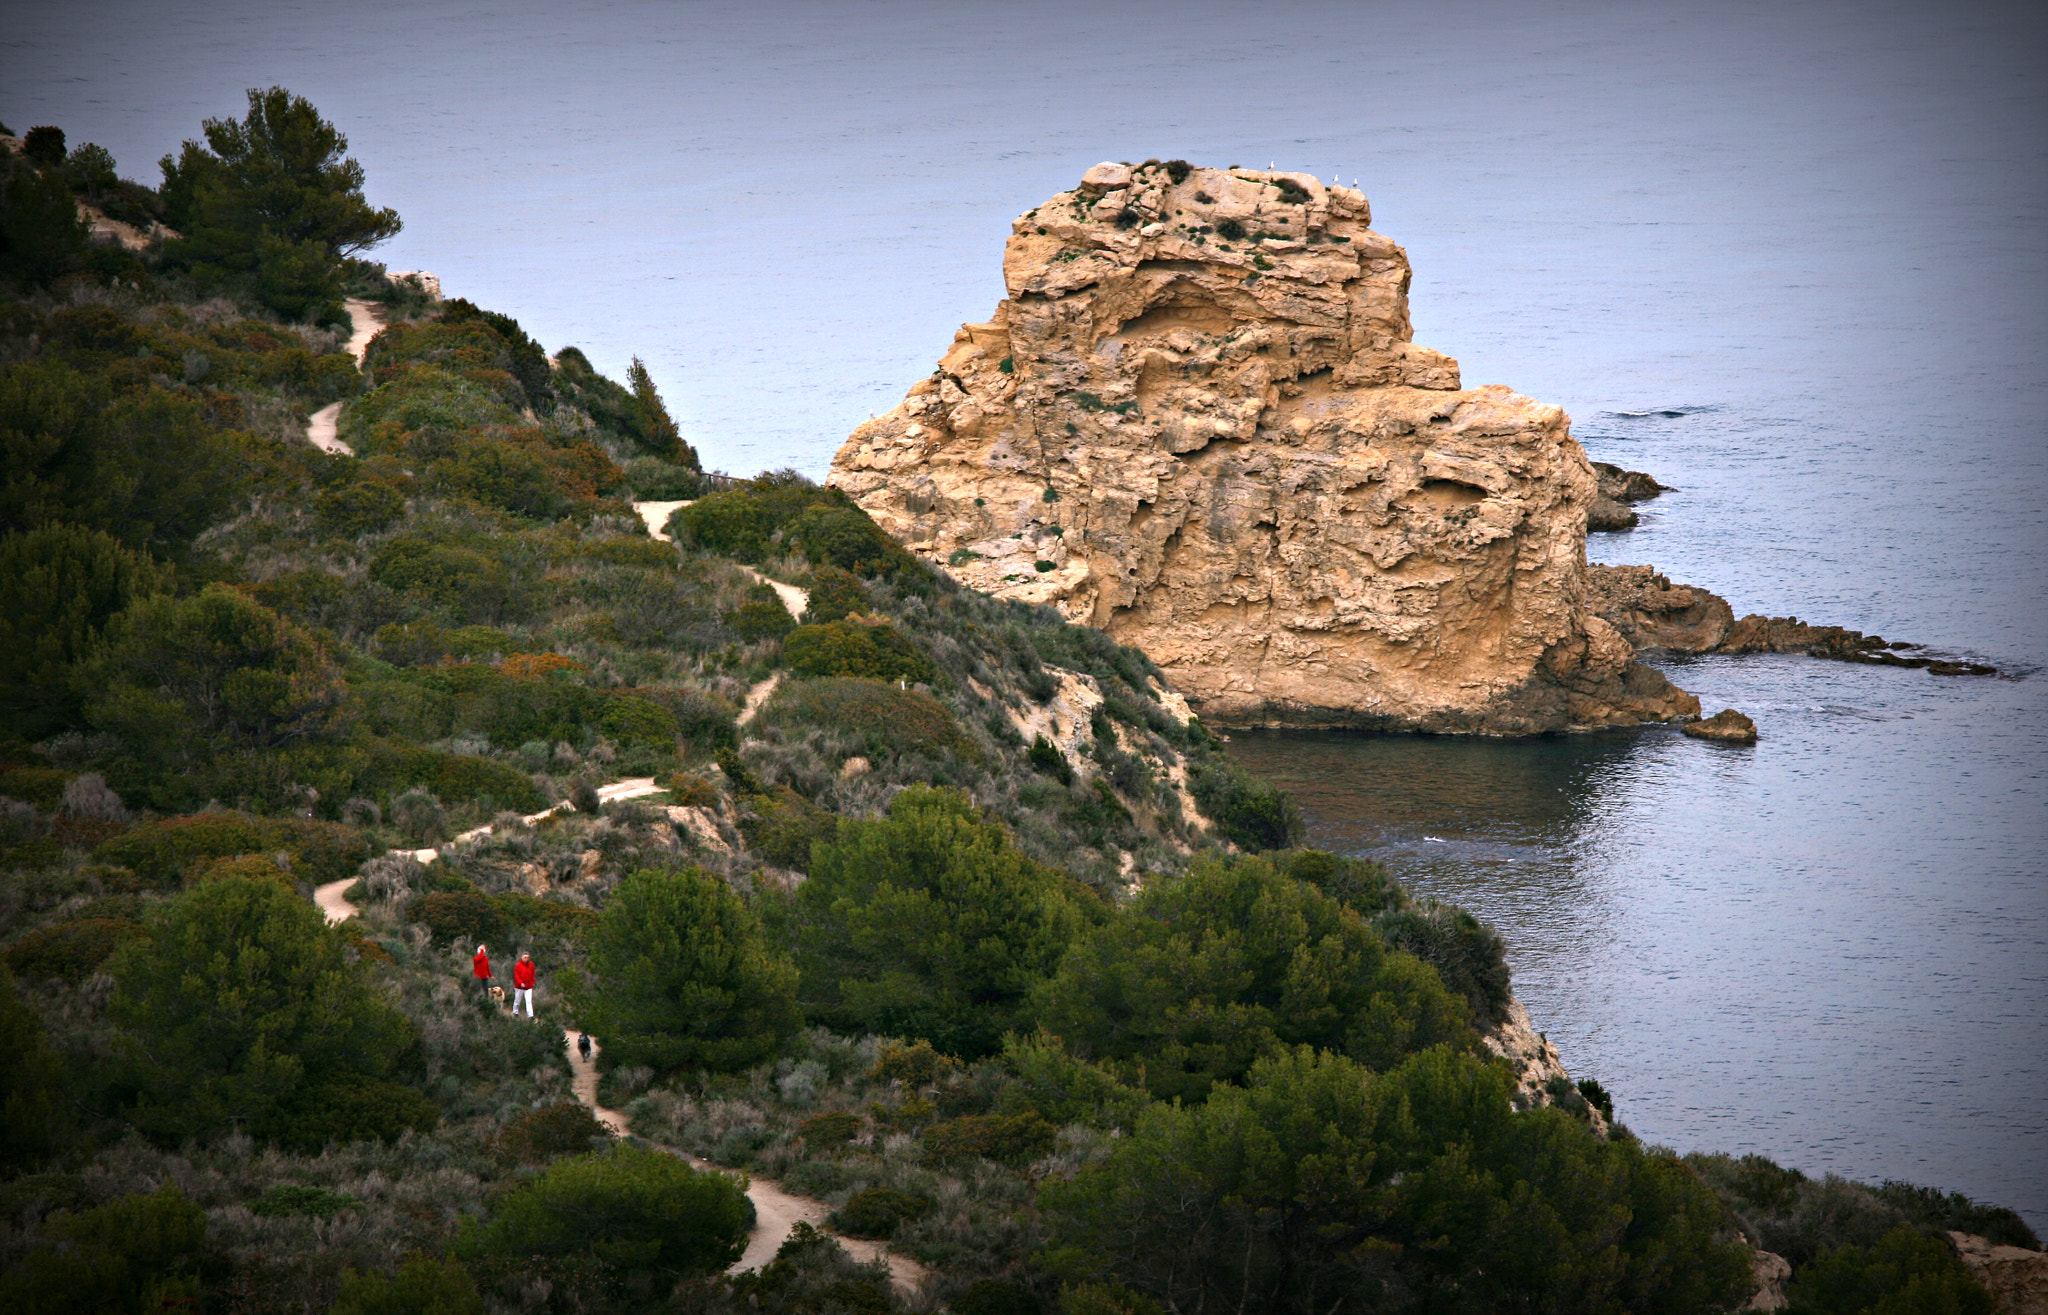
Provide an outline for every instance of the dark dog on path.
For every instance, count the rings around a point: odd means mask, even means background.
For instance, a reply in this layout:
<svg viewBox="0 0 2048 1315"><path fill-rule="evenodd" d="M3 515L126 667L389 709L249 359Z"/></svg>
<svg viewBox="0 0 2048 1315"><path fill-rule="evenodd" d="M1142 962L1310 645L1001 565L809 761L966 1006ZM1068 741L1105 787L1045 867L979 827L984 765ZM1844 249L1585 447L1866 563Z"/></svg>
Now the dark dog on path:
<svg viewBox="0 0 2048 1315"><path fill-rule="evenodd" d="M585 1062L590 1061L593 1051L593 1044L587 1033L579 1033L577 1047L579 1054Z"/></svg>

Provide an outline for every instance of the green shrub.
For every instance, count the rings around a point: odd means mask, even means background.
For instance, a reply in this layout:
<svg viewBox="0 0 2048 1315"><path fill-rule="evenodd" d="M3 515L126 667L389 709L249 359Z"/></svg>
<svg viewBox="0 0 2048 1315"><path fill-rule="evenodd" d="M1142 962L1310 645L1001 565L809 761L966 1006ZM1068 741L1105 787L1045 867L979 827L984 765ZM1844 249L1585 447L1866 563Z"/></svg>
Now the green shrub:
<svg viewBox="0 0 2048 1315"><path fill-rule="evenodd" d="M1611 1122L1614 1116L1612 1097L1596 1079L1584 1078L1577 1082L1576 1089L1583 1100L1591 1107L1599 1110L1603 1116Z"/></svg>
<svg viewBox="0 0 2048 1315"><path fill-rule="evenodd" d="M787 635L796 625L786 606L770 586L756 584L740 607L722 614L722 621L744 642L751 643L766 639L778 639Z"/></svg>
<svg viewBox="0 0 2048 1315"><path fill-rule="evenodd" d="M1288 177L1280 177L1270 180L1280 193L1280 200L1285 203L1294 204L1306 204L1311 198L1310 192L1298 180Z"/></svg>
<svg viewBox="0 0 2048 1315"><path fill-rule="evenodd" d="M499 1134L498 1144L505 1153L523 1161L541 1162L567 1155L583 1155L591 1152L593 1139L610 1139L613 1135L581 1102L571 1099L558 1101L526 1111L510 1120Z"/></svg>
<svg viewBox="0 0 2048 1315"><path fill-rule="evenodd" d="M856 506L843 504L813 506L783 527L784 542L802 552L815 565L836 567L857 576L892 577L918 573L922 568L916 559L879 528L865 512Z"/></svg>
<svg viewBox="0 0 2048 1315"><path fill-rule="evenodd" d="M628 461L623 468L626 482L638 500L670 501L696 498L703 484L701 472L686 466L675 464L655 456L639 456Z"/></svg>
<svg viewBox="0 0 2048 1315"><path fill-rule="evenodd" d="M784 786L770 794L752 796L750 814L740 822L751 849L766 862L808 874L811 867L813 844L831 842L837 835L839 815L814 806Z"/></svg>
<svg viewBox="0 0 2048 1315"><path fill-rule="evenodd" d="M769 508L749 490L736 488L709 494L676 511L671 518L666 530L677 543L751 563L762 560L776 524Z"/></svg>
<svg viewBox="0 0 2048 1315"><path fill-rule="evenodd" d="M40 1244L0 1279L0 1308L50 1315L150 1315L161 1310L199 1305L207 1219L204 1211L186 1199L176 1185L167 1183L150 1195L124 1195L95 1208L52 1218L44 1223Z"/></svg>
<svg viewBox="0 0 2048 1315"><path fill-rule="evenodd" d="M75 774L54 768L12 767L0 770L0 796L24 801L45 812L55 812L65 788Z"/></svg>
<svg viewBox="0 0 2048 1315"><path fill-rule="evenodd" d="M621 743L670 744L680 729L674 713L657 703L628 694L614 694L606 703L598 724Z"/></svg>
<svg viewBox="0 0 2048 1315"><path fill-rule="evenodd" d="M129 868L142 879L163 887L221 857L267 851L278 837L278 828L248 814L211 811L142 824L97 846L93 854L100 861Z"/></svg>
<svg viewBox="0 0 2048 1315"><path fill-rule="evenodd" d="M1267 855L1276 868L1294 879L1308 882L1329 896L1367 918L1404 906L1408 898L1385 865L1369 860L1341 856L1318 850L1295 850Z"/></svg>
<svg viewBox="0 0 2048 1315"><path fill-rule="evenodd" d="M682 871L637 870L613 890L590 940L590 969L598 985L576 1004L589 1030L605 1037L608 1060L616 1064L644 1064L663 1072L699 1067L722 1071L746 1067L774 1054L797 1029L796 970L785 955L768 941L756 916L723 880L695 869Z"/></svg>
<svg viewBox="0 0 2048 1315"><path fill-rule="evenodd" d="M847 1111L830 1111L806 1118L797 1128L797 1133L815 1152L841 1146L850 1141L862 1131L864 1122L860 1115Z"/></svg>
<svg viewBox="0 0 2048 1315"><path fill-rule="evenodd" d="M815 1021L843 1030L928 1039L940 1051L970 1057L995 1053L1004 1034L1025 1022L1028 994L1056 966L1084 919L1084 896L1070 877L1025 858L960 792L913 787L895 795L886 819L842 819L835 841L814 846L810 878L798 888L791 918L807 1007Z"/></svg>
<svg viewBox="0 0 2048 1315"><path fill-rule="evenodd" d="M1245 235L1246 231L1241 222L1233 218L1227 218L1220 221L1216 226L1217 233L1220 237L1233 241L1241 240Z"/></svg>
<svg viewBox="0 0 2048 1315"><path fill-rule="evenodd" d="M1174 184L1184 183L1193 170L1189 162L1183 159L1175 159L1165 162L1164 166Z"/></svg>
<svg viewBox="0 0 2048 1315"><path fill-rule="evenodd" d="M1846 1245L1826 1250L1812 1263L1796 1268L1786 1290L1789 1311L1797 1315L1912 1315L1921 1311L1945 1315L1991 1315L1998 1308L1992 1297L1955 1255L1946 1240L1901 1227L1892 1230L1868 1248Z"/></svg>
<svg viewBox="0 0 2048 1315"><path fill-rule="evenodd" d="M886 681L928 682L936 678L936 668L918 647L886 622L866 624L845 620L796 627L784 637L783 658L797 675L819 677L850 677Z"/></svg>
<svg viewBox="0 0 2048 1315"><path fill-rule="evenodd" d="M313 501L314 516L321 529L330 535L350 539L384 530L404 513L406 501L404 491L388 483L372 479L359 479L338 484L321 492Z"/></svg>
<svg viewBox="0 0 2048 1315"><path fill-rule="evenodd" d="M660 1151L620 1144L603 1153L558 1160L537 1178L516 1185L498 1198L489 1223L466 1222L456 1247L462 1258L494 1262L517 1273L519 1263L535 1259L555 1261L554 1272L601 1290L652 1300L665 1299L679 1279L720 1272L740 1257L753 1221L753 1208L739 1187L724 1175L693 1170L680 1158Z"/></svg>
<svg viewBox="0 0 2048 1315"><path fill-rule="evenodd" d="M901 1224L920 1218L931 1210L933 1203L931 1198L886 1187L873 1187L854 1194L844 1206L829 1217L830 1225L851 1236L885 1240L894 1237Z"/></svg>
<svg viewBox="0 0 2048 1315"><path fill-rule="evenodd" d="M56 978L75 985L96 971L125 941L147 935L146 929L136 921L116 918L80 918L53 924L28 933L6 951L6 962L17 976Z"/></svg>
<svg viewBox="0 0 2048 1315"><path fill-rule="evenodd" d="M1063 784L1072 784L1073 771L1064 754L1040 733L1035 738L1027 753L1027 759L1032 767L1055 777Z"/></svg>
<svg viewBox="0 0 2048 1315"><path fill-rule="evenodd" d="M807 624L821 624L868 612L872 606L870 595L859 579L850 572L831 565L815 565L806 582L809 603L801 620Z"/></svg>
<svg viewBox="0 0 2048 1315"><path fill-rule="evenodd" d="M1227 758L1212 755L1195 761L1188 770L1188 785L1199 810L1214 822L1224 838L1248 851L1283 849L1298 843L1305 830L1297 805L1284 792L1253 777Z"/></svg>
<svg viewBox="0 0 2048 1315"><path fill-rule="evenodd" d="M592 932L600 916L591 909L517 892L500 892L486 897L505 927L532 934L558 936L581 944Z"/></svg>
<svg viewBox="0 0 2048 1315"><path fill-rule="evenodd" d="M0 1051L7 1059L0 1067L0 1164L0 1178L38 1162L58 1148L64 1131L65 1115L73 1099L65 1062L49 1044L44 1026L36 1010L18 995L12 973L0 966ZM5 1216L18 1222L18 1210Z"/></svg>
<svg viewBox="0 0 2048 1315"><path fill-rule="evenodd" d="M438 892L415 896L406 904L405 915L408 921L427 927L436 943L475 944L501 940L504 929L503 917L492 900L480 892L472 891Z"/></svg>
<svg viewBox="0 0 2048 1315"><path fill-rule="evenodd" d="M1066 1276L1119 1282L1159 1298L1172 1309L1241 1309L1307 1315L1345 1306L1363 1283L1407 1297L1400 1309L1639 1311L1695 1315L1731 1309L1752 1291L1748 1248L1729 1230L1721 1204L1676 1159L1587 1135L1583 1125L1554 1110L1511 1111L1512 1075L1490 1060L1432 1049L1384 1071L1304 1047L1277 1053L1254 1067L1245 1086L1219 1086L1202 1105L1153 1103L1100 1162L1042 1183L1038 1201L1053 1242L1047 1254Z"/></svg>
<svg viewBox="0 0 2048 1315"><path fill-rule="evenodd" d="M1014 1115L970 1115L934 1125L925 1131L922 1138L925 1161L939 1165L956 1165L977 1157L1002 1163L1019 1164L1049 1155L1056 1141L1057 1129L1034 1110Z"/></svg>
<svg viewBox="0 0 2048 1315"><path fill-rule="evenodd" d="M919 1039L908 1043L887 1043L881 1048L872 1077L880 1081L900 1081L913 1090L928 1087L957 1068L958 1062L949 1055L937 1051L928 1040Z"/></svg>
<svg viewBox="0 0 2048 1315"><path fill-rule="evenodd" d="M879 759L912 752L934 757L947 753L969 753L972 749L945 706L930 696L873 680L850 678L828 678L785 683L761 712L761 723L794 731L810 727L824 727L849 737L862 754Z"/></svg>
<svg viewBox="0 0 2048 1315"><path fill-rule="evenodd" d="M1389 949L1355 913L1256 857L1205 857L1180 878L1156 877L1127 905L1081 936L1034 998L1036 1020L1081 1056L1158 1099L1200 1100L1218 1084L1241 1081L1261 1055L1280 1047L1309 1045L1383 1069L1428 1046L1477 1047L1466 1007L1428 967L1405 953Z"/></svg>
<svg viewBox="0 0 2048 1315"><path fill-rule="evenodd" d="M1435 968L1446 986L1466 999L1475 1020L1484 1026L1504 1021L1511 999L1510 972L1505 960L1505 944L1496 930L1461 909L1431 899L1409 908L1380 914L1372 924L1387 943L1410 953Z"/></svg>
<svg viewBox="0 0 2048 1315"><path fill-rule="evenodd" d="M1984 1237L1995 1243L2030 1250L2041 1250L2041 1240L2021 1216L2011 1209L1976 1202L1961 1193L1949 1193L1896 1180L1886 1180L1876 1191L1877 1197L1900 1211L1908 1221L1921 1228L1959 1231Z"/></svg>
<svg viewBox="0 0 2048 1315"><path fill-rule="evenodd" d="M982 1278L974 1281L951 1299L950 1308L956 1315L1042 1315L1043 1303L1030 1288L1015 1280L992 1278Z"/></svg>
<svg viewBox="0 0 2048 1315"><path fill-rule="evenodd" d="M453 1257L437 1260L423 1255L413 1255L388 1279L380 1273L344 1270L337 1297L327 1315L485 1315L486 1307L468 1271Z"/></svg>
<svg viewBox="0 0 2048 1315"><path fill-rule="evenodd" d="M359 1209L363 1203L356 1198L321 1187L294 1183L283 1183L272 1187L249 1207L252 1213L265 1217L282 1217L305 1216L328 1218L344 1209Z"/></svg>

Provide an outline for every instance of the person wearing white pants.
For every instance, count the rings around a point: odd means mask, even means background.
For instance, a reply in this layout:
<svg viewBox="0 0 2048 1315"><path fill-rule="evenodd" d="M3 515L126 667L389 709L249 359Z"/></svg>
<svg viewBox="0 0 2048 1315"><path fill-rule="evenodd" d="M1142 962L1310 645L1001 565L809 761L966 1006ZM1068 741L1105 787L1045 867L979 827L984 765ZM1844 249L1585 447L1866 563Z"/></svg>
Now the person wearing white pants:
<svg viewBox="0 0 2048 1315"><path fill-rule="evenodd" d="M514 988L513 1012L516 1017L523 1002L528 1019L534 1018L533 994L536 976L536 969L529 953L522 952L513 972Z"/></svg>

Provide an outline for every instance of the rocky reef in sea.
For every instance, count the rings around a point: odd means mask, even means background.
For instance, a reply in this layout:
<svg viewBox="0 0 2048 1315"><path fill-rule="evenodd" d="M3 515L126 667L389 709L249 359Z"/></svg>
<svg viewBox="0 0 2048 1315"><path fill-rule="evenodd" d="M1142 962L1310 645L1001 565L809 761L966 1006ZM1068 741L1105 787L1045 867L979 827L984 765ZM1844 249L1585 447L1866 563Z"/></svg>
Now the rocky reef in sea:
<svg viewBox="0 0 2048 1315"><path fill-rule="evenodd" d="M1631 642L1588 604L1588 513L1606 525L1632 515L1595 473L1562 410L1497 385L1463 389L1456 360L1411 342L1408 259L1399 245L1372 230L1366 197L1305 174L1151 162L1096 165L1079 184L1016 220L1003 258L1007 295L988 322L963 326L935 370L896 409L861 426L838 452L830 477L902 543L970 585L1000 596L1045 603L1147 652L1206 719L1221 723L1519 734L1697 717L1698 701L1637 660Z"/></svg>

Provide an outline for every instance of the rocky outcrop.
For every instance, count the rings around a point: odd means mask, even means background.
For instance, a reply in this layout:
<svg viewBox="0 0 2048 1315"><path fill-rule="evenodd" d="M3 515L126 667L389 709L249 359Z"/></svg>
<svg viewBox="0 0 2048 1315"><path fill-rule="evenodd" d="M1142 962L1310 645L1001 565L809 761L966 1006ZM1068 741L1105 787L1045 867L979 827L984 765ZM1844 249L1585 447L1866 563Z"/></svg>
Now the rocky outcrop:
<svg viewBox="0 0 2048 1315"><path fill-rule="evenodd" d="M1784 1257L1767 1251L1753 1250L1751 1254L1752 1281L1756 1284L1756 1291L1743 1308L1747 1310L1780 1310L1790 1305L1783 1286L1791 1275L1791 1266Z"/></svg>
<svg viewBox="0 0 2048 1315"><path fill-rule="evenodd" d="M1811 625L1795 617L1775 618L1752 614L1736 619L1728 602L1707 590L1674 583L1650 566L1593 564L1588 567L1586 594L1590 610L1614 628L1637 651L1655 654L1752 653L1796 653L1835 660L1922 669L1938 675L1997 675L1995 666L1925 653L1918 644L1895 642L1841 627Z"/></svg>
<svg viewBox="0 0 2048 1315"><path fill-rule="evenodd" d="M1017 220L1003 259L1008 295L988 322L963 326L936 371L891 412L860 427L837 454L830 477L898 539L977 589L1054 607L1149 653L1205 720L1226 724L1365 727L1507 734L1696 717L1698 702L1634 659L1628 640L1586 607L1584 532L1598 482L1562 411L1498 386L1462 390L1455 360L1410 342L1407 257L1371 227L1365 197L1306 175L1151 163L1096 166L1081 184Z"/></svg>
<svg viewBox="0 0 2048 1315"><path fill-rule="evenodd" d="M1596 496L1588 511L1588 531L1609 532L1634 528L1639 522L1639 515L1627 504L1655 497L1667 488L1645 473L1626 470L1610 463L1592 462L1597 481Z"/></svg>
<svg viewBox="0 0 2048 1315"><path fill-rule="evenodd" d="M1681 730L1690 737L1720 742L1745 745L1754 744L1758 738L1758 729L1750 717L1734 709L1725 709L1711 717L1684 725Z"/></svg>
<svg viewBox="0 0 2048 1315"><path fill-rule="evenodd" d="M1958 1257L1974 1278L1991 1293L1999 1315L2048 1315L2048 1252L1998 1244L1980 1236L1951 1231L1947 1234Z"/></svg>

